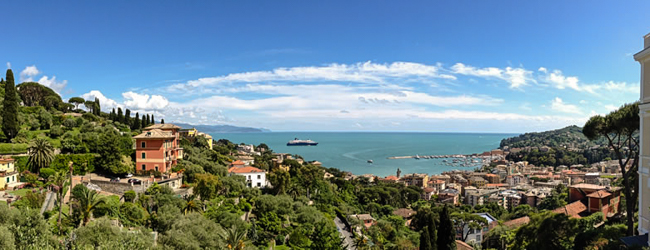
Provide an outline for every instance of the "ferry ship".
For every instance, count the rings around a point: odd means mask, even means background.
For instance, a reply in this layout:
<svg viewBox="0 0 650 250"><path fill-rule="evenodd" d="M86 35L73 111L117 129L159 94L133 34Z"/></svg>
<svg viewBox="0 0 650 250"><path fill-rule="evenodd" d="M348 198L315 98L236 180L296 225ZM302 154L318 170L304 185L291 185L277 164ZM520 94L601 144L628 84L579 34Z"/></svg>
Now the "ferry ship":
<svg viewBox="0 0 650 250"><path fill-rule="evenodd" d="M295 138L295 139L288 142L287 145L288 146L315 146L319 143L311 140L300 140L297 138Z"/></svg>

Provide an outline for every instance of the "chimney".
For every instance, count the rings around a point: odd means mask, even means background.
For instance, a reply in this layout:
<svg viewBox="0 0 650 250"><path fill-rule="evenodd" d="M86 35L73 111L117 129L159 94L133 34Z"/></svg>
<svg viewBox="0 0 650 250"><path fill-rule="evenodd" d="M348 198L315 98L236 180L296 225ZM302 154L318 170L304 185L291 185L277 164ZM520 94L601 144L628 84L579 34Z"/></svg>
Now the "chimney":
<svg viewBox="0 0 650 250"><path fill-rule="evenodd" d="M644 36L644 49L646 49L650 47L650 33Z"/></svg>

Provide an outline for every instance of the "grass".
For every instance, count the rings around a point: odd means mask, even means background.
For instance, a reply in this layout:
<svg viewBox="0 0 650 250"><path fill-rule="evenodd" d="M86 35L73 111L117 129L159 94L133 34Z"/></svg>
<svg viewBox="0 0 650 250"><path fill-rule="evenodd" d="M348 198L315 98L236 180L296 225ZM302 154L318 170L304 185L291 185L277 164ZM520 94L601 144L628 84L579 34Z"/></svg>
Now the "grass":
<svg viewBox="0 0 650 250"><path fill-rule="evenodd" d="M23 197L27 194L26 193L31 191L33 189L29 188L25 188L17 190L7 192L15 196L19 196Z"/></svg>

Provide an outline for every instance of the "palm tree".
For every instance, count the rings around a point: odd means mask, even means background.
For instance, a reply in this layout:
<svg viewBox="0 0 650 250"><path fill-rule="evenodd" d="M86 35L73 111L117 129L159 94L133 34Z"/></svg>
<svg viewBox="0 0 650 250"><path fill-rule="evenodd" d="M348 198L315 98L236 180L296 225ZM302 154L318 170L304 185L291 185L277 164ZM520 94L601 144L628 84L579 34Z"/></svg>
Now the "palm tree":
<svg viewBox="0 0 650 250"><path fill-rule="evenodd" d="M225 231L221 236L222 239L227 246L228 249L239 250L244 250L247 239L246 236L246 230L241 228L234 225L232 227L226 230Z"/></svg>
<svg viewBox="0 0 650 250"><path fill-rule="evenodd" d="M59 227L59 232L61 232L61 220L63 201L64 196L65 192L65 188L69 186L70 183L67 180L67 175L68 171L66 170L62 170L64 171L58 171L53 175L49 176L49 180L48 184L51 186L55 187L57 192L57 202L59 206L59 215L57 223L58 229Z"/></svg>
<svg viewBox="0 0 650 250"><path fill-rule="evenodd" d="M105 203L105 200L101 197L97 191L86 188L83 188L80 197L75 197L77 204L82 216L83 222L84 227L90 219L91 214L98 205Z"/></svg>
<svg viewBox="0 0 650 250"><path fill-rule="evenodd" d="M54 149L52 145L46 140L42 138L35 138L30 144L28 149L29 155L28 162L27 164L30 168L33 173L39 173L41 168L48 167L52 161L54 157Z"/></svg>
<svg viewBox="0 0 650 250"><path fill-rule="evenodd" d="M191 195L191 196L186 197L186 203L183 208L183 212L186 216L188 213L195 212L200 212L201 210L201 205L199 201L195 199L195 195Z"/></svg>

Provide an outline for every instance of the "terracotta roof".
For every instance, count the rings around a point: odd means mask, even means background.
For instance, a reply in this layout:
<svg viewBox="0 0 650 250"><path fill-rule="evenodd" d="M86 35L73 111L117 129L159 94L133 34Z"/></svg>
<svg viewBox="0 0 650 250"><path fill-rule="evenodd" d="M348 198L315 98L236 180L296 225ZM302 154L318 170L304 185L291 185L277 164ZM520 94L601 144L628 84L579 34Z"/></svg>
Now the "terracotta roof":
<svg viewBox="0 0 650 250"><path fill-rule="evenodd" d="M495 177L498 175L489 173L485 175L487 176L485 177Z"/></svg>
<svg viewBox="0 0 650 250"><path fill-rule="evenodd" d="M468 244L462 241L458 240L456 240L456 244L457 248L455 249L460 250L464 250L473 249L473 247L472 247Z"/></svg>
<svg viewBox="0 0 650 250"><path fill-rule="evenodd" d="M587 208L583 203L579 201L574 202L559 208L558 208L552 211L555 213L562 213L574 218L581 218L580 213L585 211L588 209Z"/></svg>
<svg viewBox="0 0 650 250"><path fill-rule="evenodd" d="M435 189L434 188L426 187L428 188L424 188L423 191L423 192L428 193L434 192Z"/></svg>
<svg viewBox="0 0 650 250"><path fill-rule="evenodd" d="M254 167L248 166L244 167L232 167L227 171L230 173L258 173L265 172L262 170Z"/></svg>
<svg viewBox="0 0 650 250"><path fill-rule="evenodd" d="M245 164L244 162L240 160L237 160L233 162L232 161L231 165L245 165Z"/></svg>
<svg viewBox="0 0 650 250"><path fill-rule="evenodd" d="M390 175L386 177L385 176L384 180L391 180L395 181L399 179L397 177L393 175Z"/></svg>
<svg viewBox="0 0 650 250"><path fill-rule="evenodd" d="M577 184L569 186L569 188L577 188L586 189L603 190L607 188L604 186L597 185L593 184L579 183L581 184Z"/></svg>
<svg viewBox="0 0 650 250"><path fill-rule="evenodd" d="M432 182L439 184L445 183L445 181L437 179Z"/></svg>
<svg viewBox="0 0 650 250"><path fill-rule="evenodd" d="M0 162L3 163L7 163L16 161L12 158L0 158Z"/></svg>
<svg viewBox="0 0 650 250"><path fill-rule="evenodd" d="M165 131L158 129L153 129L142 132L141 134L140 134L133 137L135 139L158 139L175 138L175 137L171 132Z"/></svg>
<svg viewBox="0 0 650 250"><path fill-rule="evenodd" d="M504 222L503 225L503 226L510 227L518 227L529 223L530 221L530 217L527 216L519 218Z"/></svg>
<svg viewBox="0 0 650 250"><path fill-rule="evenodd" d="M612 195L608 192L604 190L599 190L599 191L588 194L587 197L596 198L604 198Z"/></svg>
<svg viewBox="0 0 650 250"><path fill-rule="evenodd" d="M492 183L494 184L489 183L485 185L488 187L504 187L509 185L506 183Z"/></svg>
<svg viewBox="0 0 650 250"><path fill-rule="evenodd" d="M182 128L173 124L153 124L155 125L151 125L145 128L144 129L144 130L159 129L180 129Z"/></svg>

